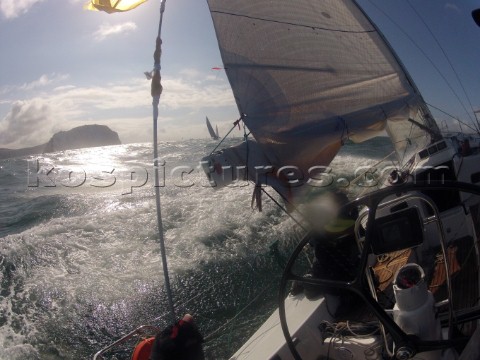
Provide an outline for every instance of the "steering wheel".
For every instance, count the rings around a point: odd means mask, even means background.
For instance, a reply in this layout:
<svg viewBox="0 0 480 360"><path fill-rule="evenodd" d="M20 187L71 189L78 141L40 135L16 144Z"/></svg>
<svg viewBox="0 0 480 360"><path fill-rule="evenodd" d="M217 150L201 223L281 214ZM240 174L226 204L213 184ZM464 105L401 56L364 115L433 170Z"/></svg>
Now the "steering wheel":
<svg viewBox="0 0 480 360"><path fill-rule="evenodd" d="M464 342L469 339L450 340L424 341L415 336L406 334L393 320L378 303L371 294L366 283L365 272L367 265L368 256L372 241L372 236L376 211L378 206L382 200L389 196L395 195L399 196L412 191L433 190L441 191L452 190L464 192L480 196L480 186L473 185L468 183L448 181L440 183L428 183L424 182L410 183L384 188L373 192L365 196L355 199L347 204L342 208L347 209L364 205L368 207L369 211L364 244L357 272L352 281L340 281L298 276L293 273L292 269L299 255L310 239L309 234L299 243L288 260L281 279L278 302L281 327L287 344L295 360L302 360L296 348L289 331L286 320L285 305L285 298L288 280L324 288L348 290L358 295L376 316L391 336L395 344L395 357L400 360L406 360L421 352L446 349Z"/></svg>

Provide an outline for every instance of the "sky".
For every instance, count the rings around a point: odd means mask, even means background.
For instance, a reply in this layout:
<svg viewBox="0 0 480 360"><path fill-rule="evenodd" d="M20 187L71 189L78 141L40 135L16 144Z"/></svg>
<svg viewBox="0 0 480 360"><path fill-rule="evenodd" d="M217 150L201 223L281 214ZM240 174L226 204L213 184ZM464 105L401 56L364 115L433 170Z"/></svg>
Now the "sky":
<svg viewBox="0 0 480 360"><path fill-rule="evenodd" d="M106 125L118 132L122 143L149 142L152 138L152 109L149 82L143 73L153 69L153 53L158 29L160 0L150 0L132 11L112 14L84 10L85 0L0 0L0 148L22 148L46 143L55 132L87 124ZM359 0L360 4L382 30L409 71L427 102L468 122L473 118L472 109L480 109L480 30L471 19L471 10L480 7L480 1L468 0ZM218 127L221 136L227 132L238 117L238 112L225 72L221 70L222 64L206 0L167 0L163 26L162 81L164 89L160 102L159 121L159 140L176 140L194 138L208 138L205 115ZM455 129L455 125L443 113L437 113L439 125Z"/></svg>

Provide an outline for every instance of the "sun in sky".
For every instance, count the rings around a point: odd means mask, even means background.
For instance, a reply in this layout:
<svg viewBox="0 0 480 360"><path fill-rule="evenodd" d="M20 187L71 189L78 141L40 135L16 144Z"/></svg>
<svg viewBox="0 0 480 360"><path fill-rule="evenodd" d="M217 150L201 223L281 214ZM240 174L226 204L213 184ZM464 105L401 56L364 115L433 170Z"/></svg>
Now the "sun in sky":
<svg viewBox="0 0 480 360"><path fill-rule="evenodd" d="M153 69L153 54L158 27L160 1L148 1L132 11L112 14L84 10L85 0L54 1L48 0L2 1L0 3L0 42L3 55L0 60L0 148L19 148L37 145L47 141L56 132L91 123L106 125L119 133L122 143L151 141L152 115L150 84L143 73ZM160 105L159 138L166 140L209 136L204 123L205 115L210 116L220 126L229 126L238 117L234 100L224 71L213 71L212 66L222 64L206 2L186 0L178 0L168 3L163 25L164 45L162 60L162 81L164 89Z"/></svg>
<svg viewBox="0 0 480 360"><path fill-rule="evenodd" d="M85 0L0 0L0 45L2 52L0 59L0 148L21 148L45 143L55 132L87 124L106 125L118 133L123 143L151 141L152 112L149 82L143 74L153 69L153 54L158 27L160 0L148 0L131 11L112 14L84 10ZM408 69L428 104L441 108L448 113L468 121L474 110L480 109L480 81L478 69L480 50L478 43L480 31L471 18L471 12L475 5L473 0L451 1L426 0L421 2L390 0L358 0L360 4L380 27ZM238 111L224 70L207 4L204 0L167 0L163 27L162 82L164 89L160 103L159 126L159 140L172 140L209 137L204 122L207 115L219 128L219 133L226 133L238 117ZM438 121L451 121L447 115L438 112Z"/></svg>

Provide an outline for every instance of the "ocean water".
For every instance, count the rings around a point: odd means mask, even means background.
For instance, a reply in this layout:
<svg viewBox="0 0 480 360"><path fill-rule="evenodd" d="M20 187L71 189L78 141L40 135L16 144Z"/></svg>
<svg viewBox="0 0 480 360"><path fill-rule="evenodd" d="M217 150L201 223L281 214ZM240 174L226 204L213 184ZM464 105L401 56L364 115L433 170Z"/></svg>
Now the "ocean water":
<svg viewBox="0 0 480 360"><path fill-rule="evenodd" d="M142 324L163 327L170 323L157 232L151 144L127 144L118 146L67 151L28 157L0 160L0 359L91 359L96 352ZM290 250L302 238L303 230L268 197L263 196L263 212L251 209L252 186L218 189L212 188L198 167L200 158L209 153L217 144L211 140L180 141L159 143L159 155L164 162L160 169L162 217L176 313L180 316L187 312L193 314L206 340L205 349L209 359L227 359L276 307L277 284ZM361 144L346 144L332 164L333 183L321 191L343 186L352 195L366 190L350 181L391 152L391 146L387 138L378 138ZM107 355L111 359L128 359L134 344L130 343ZM226 145L237 143L235 139L227 139ZM277 200L272 189L266 189Z"/></svg>

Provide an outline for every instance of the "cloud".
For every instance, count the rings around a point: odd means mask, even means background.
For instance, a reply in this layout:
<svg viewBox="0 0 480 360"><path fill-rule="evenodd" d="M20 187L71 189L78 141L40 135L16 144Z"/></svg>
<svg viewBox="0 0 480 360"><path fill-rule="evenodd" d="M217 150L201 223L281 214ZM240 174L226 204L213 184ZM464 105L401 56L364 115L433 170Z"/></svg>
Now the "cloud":
<svg viewBox="0 0 480 360"><path fill-rule="evenodd" d="M16 88L28 89L43 86L42 91L35 91L35 97L27 100L10 101L10 111L0 122L0 147L8 147L12 148L34 146L48 141L54 132L89 123L98 123L110 126L117 131L124 142L148 140L151 135L151 106L150 83L143 78L136 78L121 82L88 87L82 87L71 84L59 84L60 80L69 78L59 74L58 76L42 76L36 80ZM190 71L186 71L178 77L165 77L162 82L164 89L160 102L160 112L159 127L167 129L165 135L170 138L181 137L199 137L204 130L204 115L221 111L227 107L236 111L234 99L227 82L221 79L212 79L210 75ZM195 129L195 133L187 134L186 129ZM196 128L191 126L198 121L200 125Z"/></svg>
<svg viewBox="0 0 480 360"><path fill-rule="evenodd" d="M119 34L131 32L136 30L137 26L134 22L129 21L124 23L115 25L111 25L106 23L101 25L93 34L96 41L103 41L108 37L114 35L119 35Z"/></svg>
<svg viewBox="0 0 480 360"><path fill-rule="evenodd" d="M173 79L165 79L163 82L164 92L162 96L161 105L166 108L175 109L184 108L195 109L209 107L213 107L234 106L233 97L229 87L224 84L219 84L211 83L207 85L205 82L192 83L181 78L177 78Z"/></svg>
<svg viewBox="0 0 480 360"><path fill-rule="evenodd" d="M33 90L39 88L45 87L49 85L67 80L70 76L63 74L57 74L53 73L49 75L44 74L44 75L39 76L41 77L29 83L24 84L18 89L23 90Z"/></svg>
<svg viewBox="0 0 480 360"><path fill-rule="evenodd" d="M136 78L123 82L106 84L102 86L84 87L76 87L72 85L57 87L53 93L48 96L52 104L56 104L63 112L68 111L72 114L80 115L93 110L111 111L143 108L151 104L150 83L143 78ZM165 109L172 110L182 109L187 110L202 108L214 108L228 106L235 106L229 86L224 82L208 80L208 76L202 81L191 82L181 77L171 78L166 77L161 81L164 89L160 102L160 106Z"/></svg>
<svg viewBox="0 0 480 360"><path fill-rule="evenodd" d="M22 91L28 91L40 89L58 83L62 82L68 79L70 75L53 73L49 75L45 74L41 75L38 79L32 81L18 86L14 86L8 85L0 88L0 95L9 94L13 92Z"/></svg>
<svg viewBox="0 0 480 360"><path fill-rule="evenodd" d="M53 114L52 110L47 103L35 99L31 101L18 101L13 104L11 110L4 119L0 121L0 145L7 147L27 147L33 145L37 145L47 141L52 132L53 124Z"/></svg>
<svg viewBox="0 0 480 360"><path fill-rule="evenodd" d="M0 13L2 13L4 17L8 19L12 19L17 17L29 11L31 7L38 3L42 2L44 0L2 0L0 3Z"/></svg>

